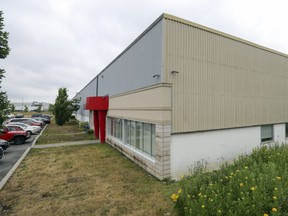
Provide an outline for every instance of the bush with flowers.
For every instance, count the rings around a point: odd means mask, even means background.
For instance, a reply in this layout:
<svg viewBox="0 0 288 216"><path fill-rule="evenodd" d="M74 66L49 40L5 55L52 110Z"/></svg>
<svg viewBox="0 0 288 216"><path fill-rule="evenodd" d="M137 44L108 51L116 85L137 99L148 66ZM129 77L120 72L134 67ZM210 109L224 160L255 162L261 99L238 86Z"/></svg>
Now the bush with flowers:
<svg viewBox="0 0 288 216"><path fill-rule="evenodd" d="M281 144L275 144L268 146L262 146L253 150L252 155L242 155L232 164L225 164L219 170L207 171L204 166L199 167L192 172L190 176L184 176L179 182L180 189L171 196L180 215L186 216L191 215L231 215L235 216L240 215L260 215L265 216L288 215L288 145Z"/></svg>

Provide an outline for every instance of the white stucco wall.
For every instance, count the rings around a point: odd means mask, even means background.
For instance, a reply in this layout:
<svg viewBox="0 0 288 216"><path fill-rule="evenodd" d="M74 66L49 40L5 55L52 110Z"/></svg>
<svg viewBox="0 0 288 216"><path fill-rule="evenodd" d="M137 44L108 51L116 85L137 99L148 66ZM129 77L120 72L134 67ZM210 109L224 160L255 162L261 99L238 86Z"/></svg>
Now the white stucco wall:
<svg viewBox="0 0 288 216"><path fill-rule="evenodd" d="M274 125L274 141L277 142L281 143L286 142L285 129L285 124L276 124L278 125Z"/></svg>
<svg viewBox="0 0 288 216"><path fill-rule="evenodd" d="M189 174L189 169L193 169L197 161L203 160L208 162L208 168L217 168L223 161L231 161L243 153L251 153L252 149L260 145L261 141L261 126L253 127L233 129L204 132L185 134L176 134L171 136L171 175L173 179L178 179L182 175ZM285 131L285 124L274 125L274 141L281 143L286 142Z"/></svg>

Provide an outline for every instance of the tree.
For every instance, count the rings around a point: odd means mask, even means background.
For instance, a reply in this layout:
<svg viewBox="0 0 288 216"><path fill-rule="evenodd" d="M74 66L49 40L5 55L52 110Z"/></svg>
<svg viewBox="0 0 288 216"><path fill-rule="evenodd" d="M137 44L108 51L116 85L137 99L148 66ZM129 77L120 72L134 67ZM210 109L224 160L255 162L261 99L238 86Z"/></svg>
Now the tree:
<svg viewBox="0 0 288 216"><path fill-rule="evenodd" d="M10 113L11 112L15 112L15 105L10 103L8 108L9 108Z"/></svg>
<svg viewBox="0 0 288 216"><path fill-rule="evenodd" d="M79 100L77 99L68 100L67 88L59 88L58 91L58 95L56 99L55 98L55 103L53 107L53 113L55 117L56 124L61 126L62 125L70 120L71 117L73 112L78 110L79 108Z"/></svg>
<svg viewBox="0 0 288 216"><path fill-rule="evenodd" d="M3 30L4 26L4 22L3 13L4 12L0 11L0 59L5 59L8 55L10 51L10 49L8 45L8 37L9 33L4 31ZM1 91L1 84L2 80L4 77L5 70L0 68L0 122L4 121L3 120L3 117L6 113L8 109L9 103L6 93Z"/></svg>
<svg viewBox="0 0 288 216"><path fill-rule="evenodd" d="M27 105L24 105L24 112L28 112L29 110Z"/></svg>
<svg viewBox="0 0 288 216"><path fill-rule="evenodd" d="M42 107L43 107L42 103L38 103L40 104L38 105L36 110L35 111L39 113L42 111Z"/></svg>
<svg viewBox="0 0 288 216"><path fill-rule="evenodd" d="M53 104L49 104L49 106L48 111L52 113L53 113L54 107L54 105Z"/></svg>

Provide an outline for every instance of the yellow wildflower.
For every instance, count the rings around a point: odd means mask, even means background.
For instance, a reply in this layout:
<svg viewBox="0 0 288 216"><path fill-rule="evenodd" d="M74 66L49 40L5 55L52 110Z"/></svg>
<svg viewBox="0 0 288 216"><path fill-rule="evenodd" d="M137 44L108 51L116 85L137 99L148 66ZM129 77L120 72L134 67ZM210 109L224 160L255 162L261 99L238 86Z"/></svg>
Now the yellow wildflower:
<svg viewBox="0 0 288 216"><path fill-rule="evenodd" d="M265 212L263 216L270 216L266 213Z"/></svg>
<svg viewBox="0 0 288 216"><path fill-rule="evenodd" d="M253 192L256 188L254 186L250 188Z"/></svg>
<svg viewBox="0 0 288 216"><path fill-rule="evenodd" d="M202 205L201 208L205 208L205 205Z"/></svg>
<svg viewBox="0 0 288 216"><path fill-rule="evenodd" d="M273 199L276 200L278 198L275 196L273 196Z"/></svg>
<svg viewBox="0 0 288 216"><path fill-rule="evenodd" d="M242 182L238 185L240 185L240 187L244 186L244 184Z"/></svg>
<svg viewBox="0 0 288 216"><path fill-rule="evenodd" d="M278 191L278 188L274 188L275 191Z"/></svg>
<svg viewBox="0 0 288 216"><path fill-rule="evenodd" d="M276 177L277 180L281 180L282 178L279 176Z"/></svg>
<svg viewBox="0 0 288 216"><path fill-rule="evenodd" d="M272 208L273 213L274 212L277 212L277 208Z"/></svg>
<svg viewBox="0 0 288 216"><path fill-rule="evenodd" d="M182 189L179 189L178 192L179 195L182 191Z"/></svg>
<svg viewBox="0 0 288 216"><path fill-rule="evenodd" d="M179 197L179 195L174 193L173 195L172 193L171 199L174 201L172 202L176 202Z"/></svg>

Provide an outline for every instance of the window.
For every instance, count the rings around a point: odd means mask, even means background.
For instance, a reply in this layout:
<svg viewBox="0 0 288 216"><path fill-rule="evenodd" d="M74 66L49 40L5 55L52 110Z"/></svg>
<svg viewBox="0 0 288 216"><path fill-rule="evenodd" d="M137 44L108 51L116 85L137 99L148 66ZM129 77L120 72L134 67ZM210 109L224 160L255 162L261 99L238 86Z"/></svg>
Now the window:
<svg viewBox="0 0 288 216"><path fill-rule="evenodd" d="M122 140L122 119L116 118L114 118L108 117L107 124L108 134L117 138L121 140Z"/></svg>
<svg viewBox="0 0 288 216"><path fill-rule="evenodd" d="M131 135L130 128L131 130L130 124L131 124L129 120L125 120L124 122L124 126L125 136L124 135L125 139L124 142L127 144L131 144Z"/></svg>
<svg viewBox="0 0 288 216"><path fill-rule="evenodd" d="M137 122L136 125L136 148L142 150L143 150L143 145L142 147L143 139L143 133L142 122Z"/></svg>
<svg viewBox="0 0 288 216"><path fill-rule="evenodd" d="M143 126L143 151L147 153L153 155L151 156L155 156L155 125L146 123L144 123Z"/></svg>
<svg viewBox="0 0 288 216"><path fill-rule="evenodd" d="M154 124L152 124L151 127L152 127L151 130L151 144L152 148L151 151L151 155L155 157L156 140L156 128Z"/></svg>
<svg viewBox="0 0 288 216"><path fill-rule="evenodd" d="M113 136L113 118L109 117L107 119L107 130L108 134Z"/></svg>
<svg viewBox="0 0 288 216"><path fill-rule="evenodd" d="M135 121L131 121L130 128L131 133L130 136L131 145L135 147L136 147L136 123Z"/></svg>
<svg viewBox="0 0 288 216"><path fill-rule="evenodd" d="M264 125L266 126L261 126L261 142L273 141L273 125Z"/></svg>
<svg viewBox="0 0 288 216"><path fill-rule="evenodd" d="M285 126L285 137L288 138L288 123L286 123Z"/></svg>
<svg viewBox="0 0 288 216"><path fill-rule="evenodd" d="M108 134L112 136L121 140L124 144L129 145L151 156L155 156L155 132L156 128L154 124L145 123L136 121L128 120L124 120L117 118L108 117L108 121L107 126L108 130Z"/></svg>
<svg viewBox="0 0 288 216"><path fill-rule="evenodd" d="M143 151L147 153L150 153L152 149L152 141L151 143L152 137L152 125L150 124L144 123L143 130L143 136L144 144Z"/></svg>
<svg viewBox="0 0 288 216"><path fill-rule="evenodd" d="M118 139L122 140L122 119L116 118L115 121L115 137L120 138Z"/></svg>

